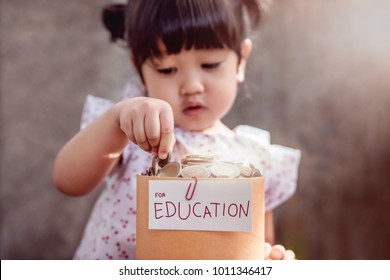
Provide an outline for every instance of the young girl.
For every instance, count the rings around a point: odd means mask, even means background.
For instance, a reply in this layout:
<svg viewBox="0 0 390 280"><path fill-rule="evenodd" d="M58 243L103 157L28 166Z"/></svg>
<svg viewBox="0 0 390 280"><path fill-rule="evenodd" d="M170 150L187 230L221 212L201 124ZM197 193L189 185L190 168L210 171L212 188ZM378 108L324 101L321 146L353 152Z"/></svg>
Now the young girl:
<svg viewBox="0 0 390 280"><path fill-rule="evenodd" d="M236 161L257 166L265 176L266 208L266 259L295 259L294 253L280 245L270 246L274 241L272 210L290 197L295 191L300 154L298 150L270 144L269 132L248 126L239 126L231 130L220 121L230 110L235 100L238 84L244 81L245 67L252 48L251 41L247 39L248 23L255 25L259 22L261 13L260 5L254 0L132 0L126 5L114 5L105 9L105 24L111 30L112 40L125 38L131 50L130 60L138 71L141 83L130 83L126 90L125 99L115 104L103 99L89 96L85 105L81 131L63 147L56 158L53 175L55 183L59 190L69 195L76 196L86 194L98 186L105 178L107 184L94 208L75 256L78 259L126 259L135 257L136 235L136 174L142 173L150 166L153 156L166 159L168 152L172 152L172 160L180 161L187 154L211 155L220 160Z"/></svg>

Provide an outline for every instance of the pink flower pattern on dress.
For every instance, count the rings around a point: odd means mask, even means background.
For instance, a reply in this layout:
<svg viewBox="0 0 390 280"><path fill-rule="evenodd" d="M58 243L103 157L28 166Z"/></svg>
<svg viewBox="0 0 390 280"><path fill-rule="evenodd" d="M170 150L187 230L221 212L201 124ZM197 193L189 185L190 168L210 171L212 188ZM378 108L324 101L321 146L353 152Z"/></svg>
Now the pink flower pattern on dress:
<svg viewBox="0 0 390 280"><path fill-rule="evenodd" d="M94 207L84 232L83 237L75 254L74 259L134 259L136 242L136 175L145 171L150 165L152 159L151 155L129 142L123 153L122 165L106 178L106 184ZM211 155L221 160L227 160L248 164L252 163L260 169L265 179L265 210L271 210L278 206L294 194L296 188L297 176L300 158L300 151L295 149L277 145L271 145L269 132L246 125L240 125L233 129L235 136L229 137L222 135L207 135L200 133L186 131L180 128L175 128L176 143L172 153L172 160L180 161L187 154L194 154ZM81 129L84 128L114 104L113 102L99 97L88 96L83 111ZM142 95L137 84L132 81L126 88L124 96L126 98Z"/></svg>

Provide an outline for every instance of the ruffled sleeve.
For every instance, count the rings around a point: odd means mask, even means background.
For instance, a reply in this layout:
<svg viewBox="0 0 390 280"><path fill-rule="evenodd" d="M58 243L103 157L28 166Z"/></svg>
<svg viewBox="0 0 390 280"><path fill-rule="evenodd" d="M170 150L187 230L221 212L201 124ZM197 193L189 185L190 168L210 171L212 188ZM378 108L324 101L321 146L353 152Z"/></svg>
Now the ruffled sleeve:
<svg viewBox="0 0 390 280"><path fill-rule="evenodd" d="M253 162L258 162L257 166L261 171L264 177L265 185L265 210L268 211L272 210L290 198L296 192L298 172L301 154L300 150L279 145L271 144L270 139L270 132L250 126L238 126L235 130L239 137L244 137L249 140L249 143L257 143L251 146L254 151L252 156L256 157L259 160Z"/></svg>
<svg viewBox="0 0 390 280"><path fill-rule="evenodd" d="M298 171L301 153L300 150L295 149L278 145L270 145L271 160L270 164L270 168L266 169L265 175L265 208L267 212L275 208L290 198L295 193L297 185Z"/></svg>
<svg viewBox="0 0 390 280"><path fill-rule="evenodd" d="M92 95L88 95L85 102L83 109L81 121L80 129L84 129L84 128L95 120L106 111L116 103L114 101ZM141 89L141 82L136 78L132 78L128 80L128 81L125 87L124 91L122 95L122 99L126 99L144 95Z"/></svg>
<svg viewBox="0 0 390 280"><path fill-rule="evenodd" d="M88 95L85 102L83 109L80 127L81 131L83 129L98 118L101 115L111 107L115 104L114 103L113 101L91 95Z"/></svg>
<svg viewBox="0 0 390 280"><path fill-rule="evenodd" d="M81 130L83 129L93 122L100 116L115 104L115 102L104 98L91 95L88 95L84 104L81 120L80 129ZM123 92L122 97L123 100L126 99L144 95L142 90L141 84L139 80L135 78L128 79L128 81ZM122 162L127 162L131 157L135 150L140 150L136 145L129 141L128 145L126 147L123 151L122 156ZM106 176L106 182L110 184L115 181L116 177L121 172L121 168L120 168Z"/></svg>

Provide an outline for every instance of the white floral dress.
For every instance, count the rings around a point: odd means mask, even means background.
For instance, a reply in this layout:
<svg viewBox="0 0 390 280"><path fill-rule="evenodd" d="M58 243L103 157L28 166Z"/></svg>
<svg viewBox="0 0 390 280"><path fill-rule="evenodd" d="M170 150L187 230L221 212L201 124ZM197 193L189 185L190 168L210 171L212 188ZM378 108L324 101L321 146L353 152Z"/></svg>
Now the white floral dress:
<svg viewBox="0 0 390 280"><path fill-rule="evenodd" d="M175 131L176 143L172 152L172 160L180 161L187 154L211 155L220 160L225 160L239 162L249 165L251 163L260 169L265 179L265 205L266 211L272 210L293 195L296 189L297 176L300 158L300 150L277 145L271 145L269 132L246 125L240 125L233 129L235 136L215 135L206 135L201 133L186 131L176 126ZM106 185L95 205L85 229L81 242L74 256L75 259L134 259L136 242L136 175L143 172L151 166L152 156L134 144L129 142L123 153L123 160L121 166L106 178ZM81 129L85 127L111 106L114 102L97 97L88 96L84 108L81 125ZM142 95L137 83L130 82L125 90L124 99Z"/></svg>

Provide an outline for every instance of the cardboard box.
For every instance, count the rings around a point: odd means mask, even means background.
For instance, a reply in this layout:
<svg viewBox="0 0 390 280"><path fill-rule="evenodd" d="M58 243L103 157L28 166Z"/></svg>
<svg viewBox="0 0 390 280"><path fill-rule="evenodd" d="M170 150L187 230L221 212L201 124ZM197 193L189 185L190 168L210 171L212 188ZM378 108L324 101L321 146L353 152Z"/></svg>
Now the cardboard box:
<svg viewBox="0 0 390 280"><path fill-rule="evenodd" d="M137 236L136 259L184 259L188 260L205 259L213 260L236 259L241 260L264 259L264 177L242 178L233 179L227 178L191 179L179 178L166 178L138 175L137 180Z"/></svg>

